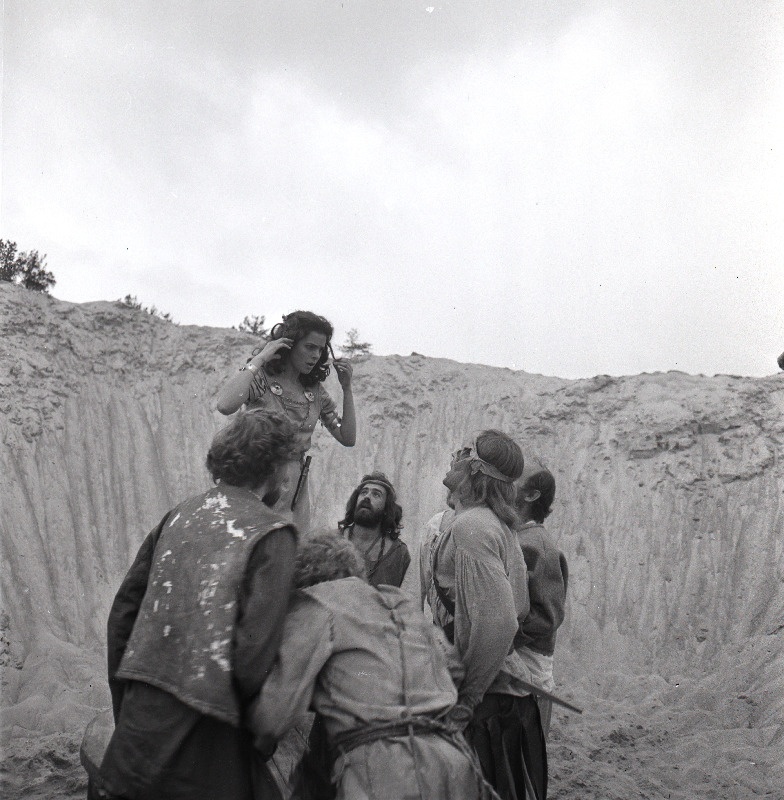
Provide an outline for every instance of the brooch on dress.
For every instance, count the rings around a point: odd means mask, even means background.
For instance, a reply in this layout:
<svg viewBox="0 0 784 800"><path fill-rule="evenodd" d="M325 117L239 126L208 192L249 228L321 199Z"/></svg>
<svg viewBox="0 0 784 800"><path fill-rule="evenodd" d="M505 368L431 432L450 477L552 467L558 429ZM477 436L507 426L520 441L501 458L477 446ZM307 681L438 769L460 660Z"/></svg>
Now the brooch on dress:
<svg viewBox="0 0 784 800"><path fill-rule="evenodd" d="M310 402L314 402L315 398L315 396L313 392L308 390L304 392L304 395L306 399Z"/></svg>
<svg viewBox="0 0 784 800"><path fill-rule="evenodd" d="M283 390L279 383L275 383L270 384L270 389L273 394L280 396L283 394Z"/></svg>

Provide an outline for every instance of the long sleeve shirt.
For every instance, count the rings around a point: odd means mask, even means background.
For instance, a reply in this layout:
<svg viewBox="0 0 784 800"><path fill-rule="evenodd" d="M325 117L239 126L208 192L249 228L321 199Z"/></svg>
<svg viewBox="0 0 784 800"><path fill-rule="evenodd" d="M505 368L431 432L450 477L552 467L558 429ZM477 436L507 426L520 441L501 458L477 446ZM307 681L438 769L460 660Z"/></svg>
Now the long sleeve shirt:
<svg viewBox="0 0 784 800"><path fill-rule="evenodd" d="M408 594L389 585L377 589L355 577L321 583L297 593L285 623L284 635L277 660L251 713L251 725L259 740L277 739L311 709L323 716L330 737L378 722L398 721L405 715L443 716L458 698L454 683L462 678L462 666L441 633L424 619Z"/></svg>
<svg viewBox="0 0 784 800"><path fill-rule="evenodd" d="M566 594L568 585L568 566L564 555L558 549L542 523L530 522L516 529L515 533L522 550L528 570L528 581L531 609L523 624L521 631L521 643L532 651L548 656L553 656L557 631L564 619Z"/></svg>
<svg viewBox="0 0 784 800"><path fill-rule="evenodd" d="M530 681L530 672L512 646L519 627L529 610L526 565L513 533L484 505L460 510L437 544L435 572L438 583L454 603L454 643L466 671L459 695L459 704L469 710L476 707L488 691L524 696L529 693L527 689L515 684L516 679ZM444 628L451 616L440 602L433 610L435 622Z"/></svg>

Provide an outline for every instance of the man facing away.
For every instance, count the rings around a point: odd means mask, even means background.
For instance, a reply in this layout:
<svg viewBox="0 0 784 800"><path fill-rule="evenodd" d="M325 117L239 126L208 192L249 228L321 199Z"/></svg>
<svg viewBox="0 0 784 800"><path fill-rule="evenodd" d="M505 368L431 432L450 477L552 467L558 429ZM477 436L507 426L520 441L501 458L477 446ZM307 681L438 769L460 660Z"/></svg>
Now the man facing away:
<svg viewBox="0 0 784 800"><path fill-rule="evenodd" d="M462 729L477 752L485 777L504 800L545 800L547 777L546 753L537 704L526 685L532 677L514 645L521 624L529 612L526 563L511 527L516 523L514 482L523 473L524 461L519 447L511 438L498 430L485 430L454 453L450 469L443 481L455 505L454 518L435 544L432 557L433 619L454 643L466 671L456 705L448 715L452 724Z"/></svg>
<svg viewBox="0 0 784 800"><path fill-rule="evenodd" d="M461 664L439 630L425 619L412 596L393 586L371 587L363 578L365 561L349 541L333 533L308 536L298 551L293 596L278 657L249 717L260 750L270 752L275 741L313 709L323 719L334 766L332 773L337 799L378 800L480 800L494 797L462 735L447 727L444 720L458 697L454 684L462 674Z"/></svg>
<svg viewBox="0 0 784 800"><path fill-rule="evenodd" d="M255 796L251 780L252 737L242 724L246 705L257 695L271 667L279 642L294 570L297 534L291 524L269 510L280 490L281 468L290 457L294 429L282 414L266 412L241 413L213 438L206 464L217 486L176 506L146 538L116 596L108 620L108 669L116 726L101 766L102 795L115 798L173 800L250 800ZM279 797L270 775L263 767L255 798Z"/></svg>
<svg viewBox="0 0 784 800"><path fill-rule="evenodd" d="M568 568L565 556L556 546L552 537L543 524L550 514L555 495L556 485L554 476L536 457L527 461L516 491L516 507L519 519L515 532L527 565L529 594L531 608L521 627L521 635L518 641L520 654L531 671L533 682L549 692L554 692L553 661L557 631L564 619L566 594L568 583ZM552 711L552 700L537 696L544 734L548 735Z"/></svg>
<svg viewBox="0 0 784 800"><path fill-rule="evenodd" d="M340 531L357 547L365 560L368 582L375 587L383 584L401 587L411 559L407 546L399 539L401 527L402 509L396 500L396 493L393 485L383 472L376 471L364 476L347 502L345 518L338 523Z"/></svg>

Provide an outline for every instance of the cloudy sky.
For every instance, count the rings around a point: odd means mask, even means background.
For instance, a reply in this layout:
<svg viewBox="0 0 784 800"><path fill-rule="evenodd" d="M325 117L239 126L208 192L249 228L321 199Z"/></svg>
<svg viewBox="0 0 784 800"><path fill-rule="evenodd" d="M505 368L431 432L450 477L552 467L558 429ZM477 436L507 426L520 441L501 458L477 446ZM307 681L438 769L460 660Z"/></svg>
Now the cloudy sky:
<svg viewBox="0 0 784 800"><path fill-rule="evenodd" d="M4 0L2 235L24 250L39 249L56 277L55 297L78 302L133 295L191 325L234 326L247 315L264 314L272 323L294 308L313 309L334 321L339 342L352 326L381 353L419 353L567 377L677 369L693 373L771 374L784 342L784 6L775 0L616 2L513 0L497 3L329 0L222 2Z"/></svg>

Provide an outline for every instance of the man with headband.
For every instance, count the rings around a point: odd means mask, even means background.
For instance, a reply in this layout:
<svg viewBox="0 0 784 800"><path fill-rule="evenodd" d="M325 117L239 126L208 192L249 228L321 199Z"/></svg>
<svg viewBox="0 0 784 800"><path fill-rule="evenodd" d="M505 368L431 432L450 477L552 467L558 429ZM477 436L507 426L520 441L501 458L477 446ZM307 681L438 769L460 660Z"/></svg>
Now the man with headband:
<svg viewBox="0 0 784 800"><path fill-rule="evenodd" d="M485 430L455 452L444 482L456 507L453 520L434 545L432 558L433 618L455 645L466 672L456 705L448 715L452 726L463 731L477 753L485 776L504 800L545 799L547 776L545 743L537 705L529 690L531 674L514 647L521 624L529 611L526 564L511 528L516 523L514 482L522 476L524 464L521 448L507 435L496 430Z"/></svg>
<svg viewBox="0 0 784 800"><path fill-rule="evenodd" d="M402 509L397 502L395 488L383 472L376 471L364 476L348 500L345 518L338 523L340 531L353 543L364 557L368 582L374 586L384 585L401 586L411 560L407 546L399 539L401 527Z"/></svg>
<svg viewBox="0 0 784 800"><path fill-rule="evenodd" d="M397 503L395 487L383 472L375 471L364 476L349 498L344 519L338 523L340 533L354 545L364 560L366 580L375 588L383 585L401 587L411 559L407 546L399 538L403 508ZM299 794L330 797L330 776L333 760L329 747L323 718L318 713L314 719L308 739L308 749L300 765L296 786Z"/></svg>

